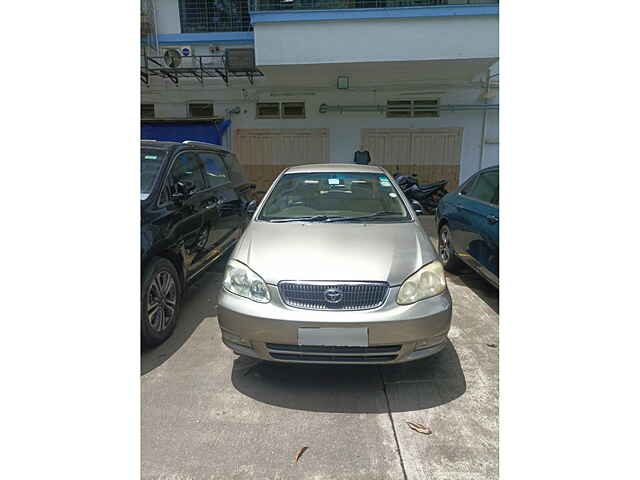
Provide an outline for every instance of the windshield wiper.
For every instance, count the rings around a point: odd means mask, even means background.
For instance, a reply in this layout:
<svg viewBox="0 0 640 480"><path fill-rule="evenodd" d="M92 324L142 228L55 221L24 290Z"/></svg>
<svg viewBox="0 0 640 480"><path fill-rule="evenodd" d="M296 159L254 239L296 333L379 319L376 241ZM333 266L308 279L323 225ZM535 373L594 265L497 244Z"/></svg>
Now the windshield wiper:
<svg viewBox="0 0 640 480"><path fill-rule="evenodd" d="M321 215L315 215L313 216L307 216L297 217L285 218L270 220L269 221L273 223L282 223L299 221L310 222L323 221L331 219L336 217L335 216ZM341 218L340 216L336 218Z"/></svg>
<svg viewBox="0 0 640 480"><path fill-rule="evenodd" d="M332 218L326 219L327 222L346 221L365 219L368 219L388 215L398 215L398 212L394 211L381 211L371 214L363 215L359 216L343 217Z"/></svg>
<svg viewBox="0 0 640 480"><path fill-rule="evenodd" d="M323 215L306 216L300 217L283 218L271 220L269 221L273 223L282 223L299 221L306 222L327 222L348 221L373 218L388 215L398 215L398 212L394 211L379 211L371 214L356 216Z"/></svg>

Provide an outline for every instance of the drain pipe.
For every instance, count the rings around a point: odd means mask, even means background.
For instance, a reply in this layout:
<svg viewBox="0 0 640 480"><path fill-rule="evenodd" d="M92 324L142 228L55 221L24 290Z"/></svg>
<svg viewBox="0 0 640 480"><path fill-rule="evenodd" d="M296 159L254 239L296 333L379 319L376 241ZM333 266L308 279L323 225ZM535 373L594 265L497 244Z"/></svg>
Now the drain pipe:
<svg viewBox="0 0 640 480"><path fill-rule="evenodd" d="M232 114L238 114L241 112L241 108L238 106L231 108L226 108L225 113L224 120L230 122L229 126L225 130L223 134L223 145L221 145L231 151L232 147L231 142L231 134Z"/></svg>
<svg viewBox="0 0 640 480"><path fill-rule="evenodd" d="M488 111L485 109L483 113L482 127L481 142L480 154L479 159L478 171L482 169L482 165L484 161L487 120ZM484 99L483 103L487 106L489 90L490 74L490 69L487 69L486 78L486 85Z"/></svg>
<svg viewBox="0 0 640 480"><path fill-rule="evenodd" d="M487 121L488 109L485 109L483 113L482 129L481 140L481 145L478 170L482 169L484 163L485 155L486 134L487 128ZM490 75L490 69L487 69L486 80L486 84L484 98L484 105L487 106L488 102L489 91L491 78L499 74Z"/></svg>

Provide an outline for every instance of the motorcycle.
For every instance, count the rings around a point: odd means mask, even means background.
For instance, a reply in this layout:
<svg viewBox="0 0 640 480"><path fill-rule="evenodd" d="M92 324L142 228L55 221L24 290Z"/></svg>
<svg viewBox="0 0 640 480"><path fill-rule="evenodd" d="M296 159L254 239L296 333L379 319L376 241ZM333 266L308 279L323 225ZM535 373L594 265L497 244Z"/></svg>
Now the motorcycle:
<svg viewBox="0 0 640 480"><path fill-rule="evenodd" d="M415 174L411 176L403 176L396 172L394 178L409 200L414 200L420 202L426 214L432 214L434 213L441 198L445 196L448 192L445 187L448 182L444 180L427 185L419 185L417 176Z"/></svg>

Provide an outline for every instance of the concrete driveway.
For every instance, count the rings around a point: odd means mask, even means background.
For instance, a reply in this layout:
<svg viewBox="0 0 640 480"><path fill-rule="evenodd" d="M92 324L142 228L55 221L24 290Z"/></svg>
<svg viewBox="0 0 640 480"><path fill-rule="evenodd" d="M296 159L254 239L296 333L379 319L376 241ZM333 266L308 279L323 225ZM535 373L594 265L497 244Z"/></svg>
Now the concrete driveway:
<svg viewBox="0 0 640 480"><path fill-rule="evenodd" d="M441 479L498 479L498 292L471 272L447 278L453 301L453 323L447 347L437 356L413 363L382 367L285 365L240 359L222 344L216 318L216 298L222 279L223 265L212 266L188 292L175 335L159 348L142 352L141 404L142 479ZM425 436L410 429L406 421L427 425L434 433ZM426 229L433 233L433 217L422 217ZM309 447L296 464L295 457L302 447Z"/></svg>

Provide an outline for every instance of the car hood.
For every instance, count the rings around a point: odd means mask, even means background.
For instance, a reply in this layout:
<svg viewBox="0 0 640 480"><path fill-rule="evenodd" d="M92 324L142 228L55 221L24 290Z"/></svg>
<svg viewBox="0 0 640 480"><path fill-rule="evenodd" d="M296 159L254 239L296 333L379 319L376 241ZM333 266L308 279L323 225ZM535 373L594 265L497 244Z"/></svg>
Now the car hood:
<svg viewBox="0 0 640 480"><path fill-rule="evenodd" d="M392 285L399 285L411 274L424 265L436 259L436 253L428 237L420 225L416 223L389 223L385 224L367 223L283 223L251 222L234 251L233 258L247 265L268 283L274 285L283 280L333 281L385 281Z"/></svg>

